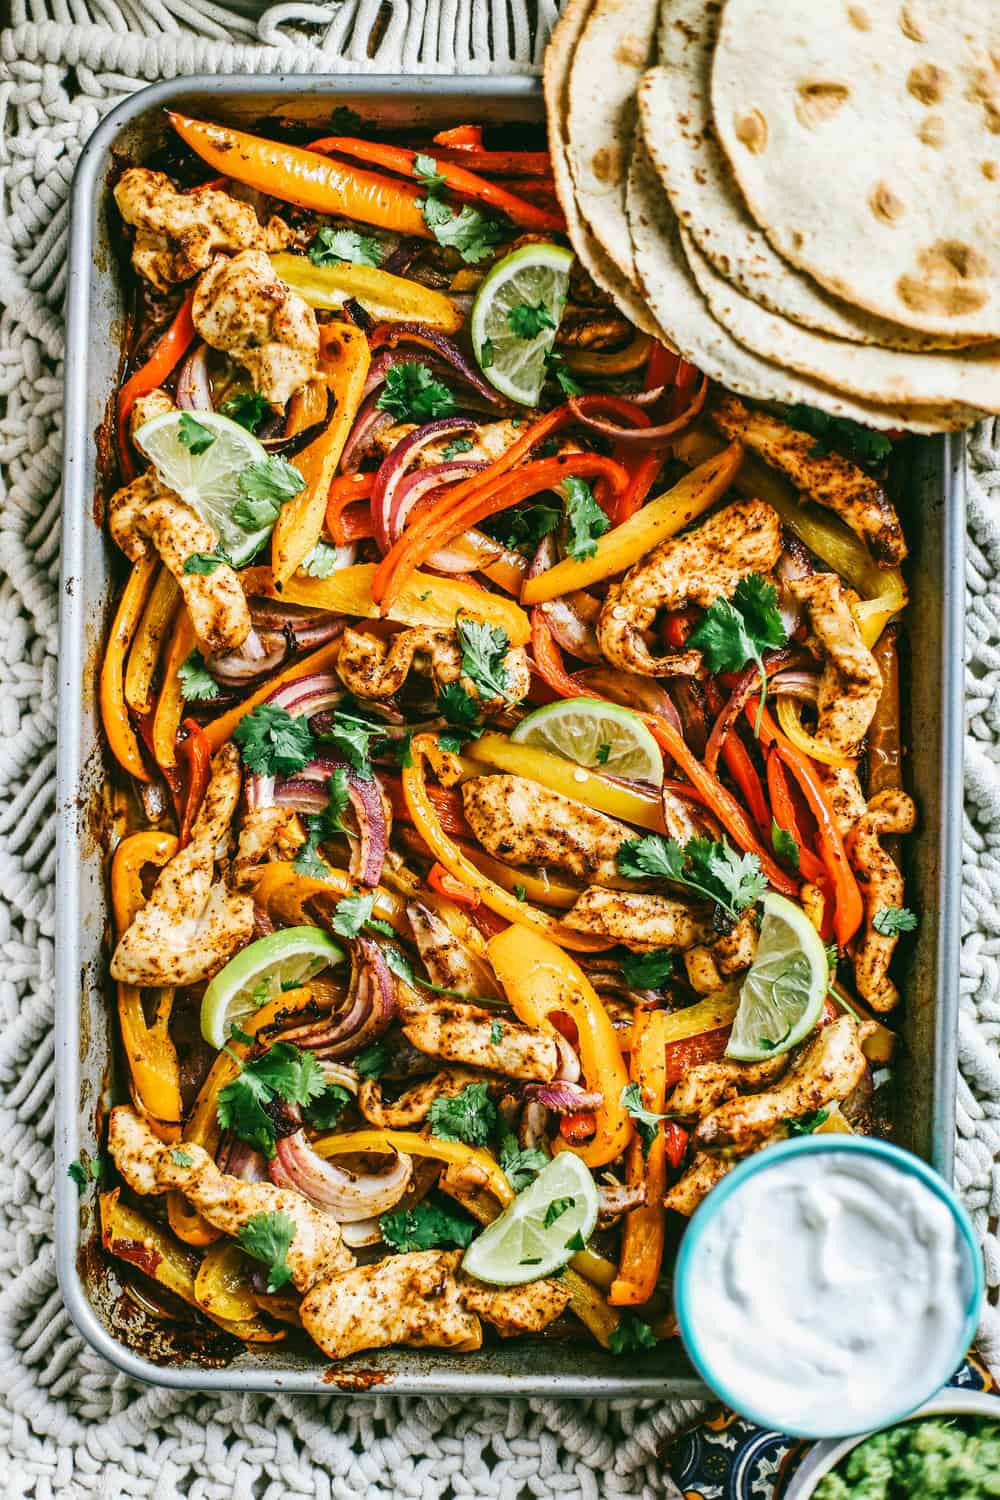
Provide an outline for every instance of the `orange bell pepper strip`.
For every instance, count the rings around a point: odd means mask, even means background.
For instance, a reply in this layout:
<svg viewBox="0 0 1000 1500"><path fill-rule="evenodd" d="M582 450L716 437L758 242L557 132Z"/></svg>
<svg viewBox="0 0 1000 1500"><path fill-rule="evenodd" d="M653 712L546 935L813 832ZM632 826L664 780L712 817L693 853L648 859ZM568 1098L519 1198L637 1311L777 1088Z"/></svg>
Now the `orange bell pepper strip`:
<svg viewBox="0 0 1000 1500"><path fill-rule="evenodd" d="M592 1140L597 1130L597 1114L592 1111L579 1111L560 1118L558 1127L560 1137L572 1146L581 1146Z"/></svg>
<svg viewBox="0 0 1000 1500"><path fill-rule="evenodd" d="M725 738L721 753L723 761L738 789L745 805L762 836L770 838L770 812L760 778L746 747L736 734L730 734Z"/></svg>
<svg viewBox="0 0 1000 1500"><path fill-rule="evenodd" d="M172 321L157 342L142 366L129 377L119 389L117 407L117 443L120 466L123 478L127 481L134 477L135 469L130 452L128 429L129 418L137 398L162 385L172 372L194 340L196 331L193 323L192 312L194 293L193 288L186 296Z"/></svg>
<svg viewBox="0 0 1000 1500"><path fill-rule="evenodd" d="M178 612L174 630L164 658L163 680L155 711L152 728L152 747L157 764L166 772L173 771L177 764L176 740L185 702L179 675L180 669L196 647L196 639L186 606Z"/></svg>
<svg viewBox="0 0 1000 1500"><path fill-rule="evenodd" d="M476 173L489 174L498 179L530 179L524 188L525 194L540 181L546 185L553 184L551 159L547 152L489 150L472 145L464 146L436 142L441 147L432 154L437 162L450 162L467 167Z"/></svg>
<svg viewBox="0 0 1000 1500"><path fill-rule="evenodd" d="M163 641L169 630L180 599L180 590L172 574L165 568L161 568L154 583L129 653L124 680L125 699L131 711L141 717L150 713L153 708L152 680L157 666Z"/></svg>
<svg viewBox="0 0 1000 1500"><path fill-rule="evenodd" d="M166 1141L177 1139L183 1114L178 1057L168 1029L174 998L174 989L160 989L153 1022L147 1024L140 988L119 982L117 989L119 1024L135 1102L157 1136ZM125 931L146 901L142 883L143 872L151 865L160 869L176 852L179 843L173 835L148 830L133 835L118 844L111 866L111 898L117 936Z"/></svg>
<svg viewBox="0 0 1000 1500"><path fill-rule="evenodd" d="M509 922L536 929L562 946L579 951L602 951L611 945L610 941L569 930L547 913L505 890L476 868L444 832L429 794L424 763L430 751L439 754L436 735L421 734L414 737L411 746L412 765L403 769L401 776L404 796L412 822L438 862L452 877L478 893L483 904Z"/></svg>
<svg viewBox="0 0 1000 1500"><path fill-rule="evenodd" d="M287 202L317 213L344 216L405 235L432 238L420 207L425 193L414 186L329 159L316 152L201 121L168 110L169 122L188 146L210 166L233 179Z"/></svg>
<svg viewBox="0 0 1000 1500"><path fill-rule="evenodd" d="M254 894L256 902L286 925L315 925L315 918L308 910L307 903L316 896L336 902L345 897L356 897L370 892L353 881L346 871L330 866L322 879L300 875L291 863L284 861L271 861L261 866L255 877ZM405 910L406 900L395 892L380 886L374 892L373 915L393 926L401 936L408 937L410 933Z"/></svg>
<svg viewBox="0 0 1000 1500"><path fill-rule="evenodd" d="M482 149L482 127L474 124L465 124L444 129L436 133L433 137L434 144L454 147L464 149Z"/></svg>
<svg viewBox="0 0 1000 1500"><path fill-rule="evenodd" d="M345 512L356 503L369 500L375 484L375 472L344 475L334 479L329 487L326 510L326 525L331 536L337 545L345 545L357 537L349 535Z"/></svg>
<svg viewBox="0 0 1000 1500"><path fill-rule="evenodd" d="M330 486L361 401L370 361L368 341L363 332L350 323L331 323L320 326L319 370L336 405L334 416L316 439L295 456L295 464L305 481L305 488L282 506L272 534L272 567L275 586L279 591L313 549L321 535Z"/></svg>
<svg viewBox="0 0 1000 1500"><path fill-rule="evenodd" d="M826 880L826 867L808 846L788 784L786 770L774 745L767 756L767 771L768 793L775 823L794 838L799 848L799 869L805 880L815 884Z"/></svg>
<svg viewBox="0 0 1000 1500"><path fill-rule="evenodd" d="M211 760L211 751L207 738L199 725L192 719L185 719L182 726L188 735L181 743L180 750L188 765L187 789L180 833L180 847L185 847L190 840L192 826L201 804L210 778Z"/></svg>
<svg viewBox="0 0 1000 1500"><path fill-rule="evenodd" d="M204 726L204 731L213 753L231 738L233 731L245 715L267 699L281 686L309 675L330 671L335 663L340 651L340 640L325 643L315 651L295 661L257 688L238 704Z"/></svg>
<svg viewBox="0 0 1000 1500"><path fill-rule="evenodd" d="M526 229L542 232L565 230L565 216L540 208L475 174L462 165L435 158L437 172L451 190L467 198L476 199L501 212L515 224ZM351 157L408 177L418 176L415 164L418 153L406 148L351 137L333 136L310 142L309 150Z"/></svg>
<svg viewBox="0 0 1000 1500"><path fill-rule="evenodd" d="M661 1036L664 1048L667 1088L671 1087L681 1079L690 1067L702 1062L719 1060L724 1055L738 1006L735 986L663 1017Z"/></svg>
<svg viewBox="0 0 1000 1500"><path fill-rule="evenodd" d="M481 903L481 897L479 893L455 878L436 861L427 875L428 886L439 894L448 898L460 906L475 910Z"/></svg>
<svg viewBox="0 0 1000 1500"><path fill-rule="evenodd" d="M608 1300L613 1305L636 1305L647 1301L653 1293L662 1262L665 1239L665 1213L662 1200L666 1189L667 1148L663 1122L658 1122L654 1139L646 1150L638 1132L628 1148L626 1180L630 1186L645 1185L645 1203L626 1214L622 1232L619 1274L609 1292ZM663 1034L664 1011L636 1011L630 1062L631 1081L639 1088L643 1108L659 1114L663 1113L666 1094L666 1056Z"/></svg>
<svg viewBox="0 0 1000 1500"><path fill-rule="evenodd" d="M517 1018L528 1025L555 1035L552 1013L566 1014L575 1025L582 1072L588 1089L602 1092L603 1101L596 1113L596 1130L591 1140L578 1148L558 1137L553 1143L553 1150L574 1149L588 1167L600 1167L616 1159L629 1143L635 1132L621 1096L629 1081L616 1032L598 994L576 962L542 932L514 925L488 942L487 956Z"/></svg>
<svg viewBox="0 0 1000 1500"><path fill-rule="evenodd" d="M471 841L475 838L465 816L461 795L456 788L441 787L432 783L427 785L427 793L445 833L453 837ZM379 780L390 802L394 821L408 823L412 821L400 780L396 777L379 774Z"/></svg>
<svg viewBox="0 0 1000 1500"><path fill-rule="evenodd" d="M144 762L139 741L131 725L124 689L124 664L152 588L159 559L154 554L135 563L119 601L101 667L99 683L99 698L102 721L111 752L122 768L141 782L151 783L152 777Z"/></svg>

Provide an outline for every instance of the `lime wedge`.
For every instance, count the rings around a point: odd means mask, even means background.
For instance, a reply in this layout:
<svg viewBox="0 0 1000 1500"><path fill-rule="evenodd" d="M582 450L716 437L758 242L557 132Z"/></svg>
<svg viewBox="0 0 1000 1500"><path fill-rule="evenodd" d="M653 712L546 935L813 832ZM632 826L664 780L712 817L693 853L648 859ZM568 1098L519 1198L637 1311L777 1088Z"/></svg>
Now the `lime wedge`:
<svg viewBox="0 0 1000 1500"><path fill-rule="evenodd" d="M829 972L826 950L815 929L802 909L777 893L768 893L763 900L764 915L755 959L741 986L739 1005L725 1055L739 1060L757 1062L789 1050L804 1038L818 1022L828 987Z"/></svg>
<svg viewBox="0 0 1000 1500"><path fill-rule="evenodd" d="M346 959L343 950L321 929L309 925L281 930L250 944L239 953L211 980L203 996L200 1020L202 1036L208 1044L218 1049L228 1042L232 1029L281 992L306 982L324 969Z"/></svg>
<svg viewBox="0 0 1000 1500"><path fill-rule="evenodd" d="M262 444L248 430L221 414L205 411L186 413L174 411L150 419L138 429L134 440L154 466L161 481L193 508L218 533L220 546L236 567L248 562L271 533L271 525L249 532L236 521L233 513L240 496L239 473L250 464L266 460L268 455ZM206 439L196 436L193 446L196 452L181 439L186 428L190 432L192 421L212 435L212 441L202 446Z"/></svg>
<svg viewBox="0 0 1000 1500"><path fill-rule="evenodd" d="M503 394L520 403L534 405L538 401L546 375L546 357L551 350L566 300L573 256L571 251L548 241L523 246L498 262L483 280L471 311L470 332L475 355L487 379Z"/></svg>
<svg viewBox="0 0 1000 1500"><path fill-rule="evenodd" d="M587 768L629 780L647 782L659 787L663 780L663 756L652 735L640 718L627 708L600 700L582 697L557 701L535 710L524 717L510 735L512 741L542 748Z"/></svg>
<svg viewBox="0 0 1000 1500"><path fill-rule="evenodd" d="M562 1151L544 1167L534 1182L509 1205L466 1250L462 1264L464 1270L481 1280L496 1285L516 1285L549 1275L566 1264L593 1232L598 1214L598 1193L589 1169L570 1151Z"/></svg>

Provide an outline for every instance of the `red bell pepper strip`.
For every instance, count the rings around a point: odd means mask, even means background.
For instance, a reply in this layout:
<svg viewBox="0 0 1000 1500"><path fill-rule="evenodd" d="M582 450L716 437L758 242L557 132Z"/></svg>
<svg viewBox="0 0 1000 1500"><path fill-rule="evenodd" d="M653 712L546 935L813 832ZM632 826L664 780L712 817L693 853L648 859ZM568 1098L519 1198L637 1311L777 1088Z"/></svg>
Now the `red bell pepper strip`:
<svg viewBox="0 0 1000 1500"><path fill-rule="evenodd" d="M664 639L673 651L680 651L685 648L688 636L694 627L699 612L692 608L687 608L667 614L663 628Z"/></svg>
<svg viewBox="0 0 1000 1500"><path fill-rule="evenodd" d="M732 1028L731 1024L668 1043L666 1047L666 1083L668 1088L676 1084L690 1068L702 1063L720 1060L725 1054Z"/></svg>
<svg viewBox="0 0 1000 1500"><path fill-rule="evenodd" d="M164 383L186 352L195 337L195 329L192 318L193 289L186 297L171 322L158 340L144 364L129 377L119 390L117 410L117 435L120 470L127 481L134 477L135 469L129 446L128 429L129 418L136 400Z"/></svg>
<svg viewBox="0 0 1000 1500"><path fill-rule="evenodd" d="M787 772L776 749L773 745L767 757L767 781L772 813L775 823L794 838L799 848L799 869L805 879L814 885L826 879L826 867L809 847L802 829L798 813L788 785Z"/></svg>
<svg viewBox="0 0 1000 1500"><path fill-rule="evenodd" d="M675 1121L667 1121L664 1126L666 1159L669 1166L675 1170L681 1166L687 1149L688 1137L688 1132Z"/></svg>
<svg viewBox="0 0 1000 1500"><path fill-rule="evenodd" d="M561 1116L559 1123L559 1135L571 1145L583 1145L595 1136L597 1128L596 1114L591 1111L579 1111L572 1114Z"/></svg>
<svg viewBox="0 0 1000 1500"><path fill-rule="evenodd" d="M722 758L726 768L736 784L743 800L763 837L769 840L770 832L770 811L761 781L746 747L737 735L728 735L722 747Z"/></svg>
<svg viewBox="0 0 1000 1500"><path fill-rule="evenodd" d="M457 789L443 787L431 782L427 782L427 794L435 809L442 829L451 836L475 844L475 837L465 817L461 795ZM393 819L397 822L413 823L399 778L380 775L380 781L390 803Z"/></svg>
<svg viewBox="0 0 1000 1500"><path fill-rule="evenodd" d="M438 172L449 188L465 197L476 199L503 213L516 225L534 231L558 231L566 228L563 216L537 207L457 164L434 158ZM348 156L411 178L418 176L415 163L418 153L406 148L344 136L331 136L310 143L309 150L318 153Z"/></svg>
<svg viewBox="0 0 1000 1500"><path fill-rule="evenodd" d="M661 451L656 450L645 454L637 460L633 459L629 467L630 477L628 486L618 499L612 518L614 524L619 525L638 512L645 502L662 466L664 456ZM618 444L612 452L617 461L625 461L624 445Z"/></svg>
<svg viewBox="0 0 1000 1500"><path fill-rule="evenodd" d="M186 797L180 831L179 848L185 847L190 839L192 825L200 807L209 781L211 765L211 747L203 729L192 719L186 718L181 726L187 731L187 738L180 743L179 749L188 766Z"/></svg>
<svg viewBox="0 0 1000 1500"><path fill-rule="evenodd" d="M466 149L482 149L482 126L470 124L464 124L458 126L447 128L436 133L433 137L434 144Z"/></svg>
<svg viewBox="0 0 1000 1500"><path fill-rule="evenodd" d="M353 536L347 535L344 513L347 508L356 502L369 499L372 493L376 475L372 473L342 475L332 481L329 488L326 510L326 524L332 538L339 545L346 545L348 541L358 539L358 533Z"/></svg>
<svg viewBox="0 0 1000 1500"><path fill-rule="evenodd" d="M439 863L434 862L427 876L429 886L439 894L451 900L457 905L472 909L478 908L481 904L480 894L448 873Z"/></svg>

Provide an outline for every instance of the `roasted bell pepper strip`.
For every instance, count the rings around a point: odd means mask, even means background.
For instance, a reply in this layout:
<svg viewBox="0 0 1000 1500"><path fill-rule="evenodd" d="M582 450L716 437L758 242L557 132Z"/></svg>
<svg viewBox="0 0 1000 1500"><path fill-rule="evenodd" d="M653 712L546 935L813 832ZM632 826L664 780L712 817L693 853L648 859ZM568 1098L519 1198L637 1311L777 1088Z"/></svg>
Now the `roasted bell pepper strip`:
<svg viewBox="0 0 1000 1500"><path fill-rule="evenodd" d="M665 1213L662 1200L666 1189L666 1141L662 1122L657 1125L655 1137L646 1149L638 1133L628 1147L625 1181L631 1186L644 1186L645 1200L642 1206L626 1213L622 1231L619 1274L610 1290L608 1300L613 1305L635 1305L647 1301L654 1291L663 1256L665 1237ZM667 1015L661 1011L637 1011L630 1060L630 1079L639 1089L643 1108L659 1114L663 1112L666 1094L666 1064L662 1025Z"/></svg>
<svg viewBox="0 0 1000 1500"><path fill-rule="evenodd" d="M635 329L629 343L616 350L604 350L585 348L566 348L564 355L566 364L574 373L593 378L615 379L637 369L647 362L650 340L649 336ZM647 412L647 421L643 425L651 425Z"/></svg>
<svg viewBox="0 0 1000 1500"><path fill-rule="evenodd" d="M439 863L434 862L427 876L428 885L439 894L447 897L461 906L473 909L481 905L481 895L463 882L455 879Z"/></svg>
<svg viewBox="0 0 1000 1500"><path fill-rule="evenodd" d="M327 418L329 402L327 382L319 377L309 380L292 394L287 404L285 414L284 437L289 438L298 436Z"/></svg>
<svg viewBox="0 0 1000 1500"><path fill-rule="evenodd" d="M251 1277L251 1263L235 1242L228 1240L216 1244L207 1251L199 1266L195 1281L194 1294L198 1307L211 1317L220 1317L232 1322L245 1321L255 1317L258 1310Z"/></svg>
<svg viewBox="0 0 1000 1500"><path fill-rule="evenodd" d="M675 535L712 506L728 488L739 465L743 450L738 444L732 444L721 453L685 476L670 490L648 504L629 519L597 539L596 548L592 556L577 560L568 557L524 584L521 597L524 604L537 604L583 588L627 569L639 561L663 541Z"/></svg>
<svg viewBox="0 0 1000 1500"><path fill-rule="evenodd" d="M770 812L760 779L747 748L736 734L729 734L723 743L722 758L727 770L732 777L746 806L763 837L770 838Z"/></svg>
<svg viewBox="0 0 1000 1500"><path fill-rule="evenodd" d="M801 703L787 695L779 695L776 700L776 713L778 722L784 735L801 753L822 764L838 767L850 767L855 761L850 757L839 754L809 732L801 722Z"/></svg>
<svg viewBox="0 0 1000 1500"><path fill-rule="evenodd" d="M354 882L346 871L329 866L329 875L321 879L300 875L288 861L271 861L261 866L255 878L254 891L255 900L287 925L312 925L314 921L305 904L316 897L337 901L345 897L373 894L373 915L393 926L403 936L409 937L404 898L380 886L372 892Z"/></svg>
<svg viewBox="0 0 1000 1500"><path fill-rule="evenodd" d="M720 992L681 1010L665 1015L662 1025L662 1039L665 1051L666 1085L671 1087L678 1082L689 1068L701 1062L719 1060L724 1054L738 1006L738 999L734 990Z"/></svg>
<svg viewBox="0 0 1000 1500"><path fill-rule="evenodd" d="M561 1116L558 1127L560 1137L570 1145L575 1147L585 1145L595 1137L597 1130L597 1114L592 1111L577 1111L572 1114Z"/></svg>
<svg viewBox="0 0 1000 1500"><path fill-rule="evenodd" d="M445 333L454 333L462 326L463 316L453 300L443 293L372 266L347 263L317 266L306 256L282 252L272 254L270 259L279 278L300 294L310 307L322 310L339 310L349 301L356 301L374 318L380 321L418 322Z"/></svg>
<svg viewBox="0 0 1000 1500"><path fill-rule="evenodd" d="M589 771L560 756L535 746L517 743L498 733L488 731L478 740L469 742L463 749L463 759L535 781L571 799L613 817L647 829L664 832L662 807L658 794Z"/></svg>
<svg viewBox="0 0 1000 1500"><path fill-rule="evenodd" d="M477 891L486 906L510 922L540 930L562 946L580 951L601 951L611 945L608 941L571 931L543 911L526 902L522 902L483 875L444 833L428 792L424 763L429 750L436 750L436 737L423 734L414 737L411 747L412 765L402 770L403 791L412 821L437 861L455 878Z"/></svg>
<svg viewBox="0 0 1000 1500"><path fill-rule="evenodd" d="M427 791L443 829L448 835L465 840L471 840L475 837L465 817L461 795L456 789L428 784ZM408 823L412 821L400 781L397 777L380 774L380 782L390 802L394 821Z"/></svg>
<svg viewBox="0 0 1000 1500"><path fill-rule="evenodd" d="M569 1268L562 1272L561 1283L570 1293L569 1308L603 1348L609 1348L611 1335L617 1330L621 1321L621 1314L607 1302L598 1289L585 1278Z"/></svg>
<svg viewBox="0 0 1000 1500"><path fill-rule="evenodd" d="M135 562L119 601L101 667L99 693L102 721L111 751L121 767L143 783L150 783L153 779L144 762L139 742L130 722L124 690L124 671L125 659L135 635L145 604L152 589L158 562L156 555Z"/></svg>
<svg viewBox="0 0 1000 1500"><path fill-rule="evenodd" d="M657 450L645 454L629 463L629 484L617 500L613 517L614 524L618 526L627 521L641 510L655 482L663 463L664 454Z"/></svg>
<svg viewBox="0 0 1000 1500"><path fill-rule="evenodd" d="M706 1062L718 1061L724 1057L732 1029L731 1024L669 1045L666 1050L666 1086L671 1087L681 1080L691 1068Z"/></svg>
<svg viewBox="0 0 1000 1500"><path fill-rule="evenodd" d="M162 684L152 724L152 747L157 764L165 771L172 771L177 765L176 740L184 706L184 698L179 676L180 669L195 648L196 639L187 609L182 607L177 614L172 635L164 659Z"/></svg>
<svg viewBox="0 0 1000 1500"><path fill-rule="evenodd" d="M565 229L565 216L541 209L470 171L464 166L435 158L438 173L444 180L448 188L464 197L476 199L503 213L516 225L534 231L560 231ZM418 153L406 148L351 137L333 136L310 142L310 151L348 156L408 177L418 176L415 163Z"/></svg>
<svg viewBox="0 0 1000 1500"><path fill-rule="evenodd" d="M177 365L196 336L192 313L194 294L192 289L186 296L176 314L141 367L126 380L119 390L117 408L117 432L119 457L123 477L130 481L135 471L129 446L128 423L136 399L162 385Z"/></svg>
<svg viewBox="0 0 1000 1500"><path fill-rule="evenodd" d="M339 545L345 545L354 538L348 535L343 519L345 510L356 503L370 500L375 481L375 472L343 475L333 480L328 491L326 514L326 524L332 538Z"/></svg>
<svg viewBox="0 0 1000 1500"><path fill-rule="evenodd" d="M232 737L232 732L243 717L259 704L269 698L279 687L305 676L330 670L339 655L340 643L339 639L327 643L308 655L300 658L257 688L238 704L203 727L213 753Z"/></svg>
<svg viewBox="0 0 1000 1500"><path fill-rule="evenodd" d="M432 138L435 144L465 149L482 149L482 127L478 125L465 124L444 129L436 133Z"/></svg>
<svg viewBox="0 0 1000 1500"><path fill-rule="evenodd" d="M478 845L463 845L459 846L468 859L486 876L521 899L525 899L535 903L567 910L574 905L582 893L582 889L559 881L543 870L532 872L519 870L507 865L485 853Z"/></svg>
<svg viewBox="0 0 1000 1500"><path fill-rule="evenodd" d="M787 772L773 745L767 756L767 774L768 790L773 818L777 825L793 837L799 847L799 869L804 879L814 884L824 880L826 876L826 867L817 857L808 845L787 781Z"/></svg>
<svg viewBox="0 0 1000 1500"><path fill-rule="evenodd" d="M362 400L370 359L367 338L361 330L348 323L328 323L320 328L319 371L336 406L331 420L315 440L296 455L295 465L305 481L305 487L281 507L272 535L272 568L275 585L279 591L309 554L320 538L327 505L329 488Z"/></svg>
<svg viewBox="0 0 1000 1500"><path fill-rule="evenodd" d="M124 679L124 696L130 710L141 717L150 713L153 707L152 681L158 662L163 641L169 630L180 599L180 590L170 571L161 567L150 594L128 656Z"/></svg>
<svg viewBox="0 0 1000 1500"><path fill-rule="evenodd" d="M413 185L331 160L316 152L204 122L168 110L170 124L193 151L215 169L244 184L287 202L317 213L342 216L410 236L431 238L420 207L424 194Z"/></svg>
<svg viewBox="0 0 1000 1500"><path fill-rule="evenodd" d="M119 1023L135 1101L154 1131L163 1140L177 1139L183 1114L178 1059L168 1028L174 997L173 989L160 990L152 1024L147 1023L140 988L120 983L117 987ZM111 866L111 894L116 933L121 936L146 900L142 882L143 872L150 866L161 868L175 853L179 842L172 835L154 831L136 833L118 844Z"/></svg>
<svg viewBox="0 0 1000 1500"><path fill-rule="evenodd" d="M490 1190L504 1208L512 1201L515 1195L505 1174L491 1154L483 1149L470 1146L464 1143L404 1130L382 1129L361 1129L320 1137L312 1142L312 1149L323 1158L338 1154L390 1152L433 1158L460 1166L474 1166L484 1174Z"/></svg>
<svg viewBox="0 0 1000 1500"><path fill-rule="evenodd" d="M187 764L187 780L184 810L180 832L180 847L184 848L190 840L191 828L203 800L210 776L211 764L211 750L207 737L194 719L185 719L182 726L186 731L186 737L181 743L180 750Z"/></svg>
<svg viewBox="0 0 1000 1500"><path fill-rule="evenodd" d="M600 998L576 962L540 931L514 926L489 941L486 954L516 1016L526 1024L554 1034L553 1013L567 1014L575 1025L582 1072L588 1089L601 1092L604 1101L596 1112L596 1132L587 1145L576 1148L557 1138L552 1149L575 1149L583 1162L591 1168L604 1166L618 1157L634 1135L631 1120L621 1100L628 1081L618 1037Z"/></svg>

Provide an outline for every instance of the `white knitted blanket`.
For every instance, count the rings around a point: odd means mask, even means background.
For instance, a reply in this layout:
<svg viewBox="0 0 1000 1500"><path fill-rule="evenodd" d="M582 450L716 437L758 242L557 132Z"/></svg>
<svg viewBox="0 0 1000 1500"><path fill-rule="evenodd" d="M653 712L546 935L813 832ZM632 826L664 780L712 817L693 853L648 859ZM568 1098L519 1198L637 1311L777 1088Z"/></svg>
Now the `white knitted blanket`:
<svg viewBox="0 0 1000 1500"><path fill-rule="evenodd" d="M55 681L62 392L62 326L69 186L78 153L104 113L135 89L156 79L198 72L535 72L557 7L540 0L535 28L525 0L394 0L378 48L368 51L381 0L292 1L270 6L258 21L243 20L211 0L11 0L11 26L0 35L0 473L0 893L0 1491L6 1500L104 1500L297 1500L551 1496L566 1500L677 1495L658 1460L668 1437L698 1409L691 1404L325 1397L197 1396L135 1386L85 1347L60 1304L52 1251L52 997ZM1000 1169L1000 636L1000 421L981 427L971 446L968 581L968 714L964 926L957 1176L985 1246L991 1298L981 1339L987 1358L1000 1363Z"/></svg>

